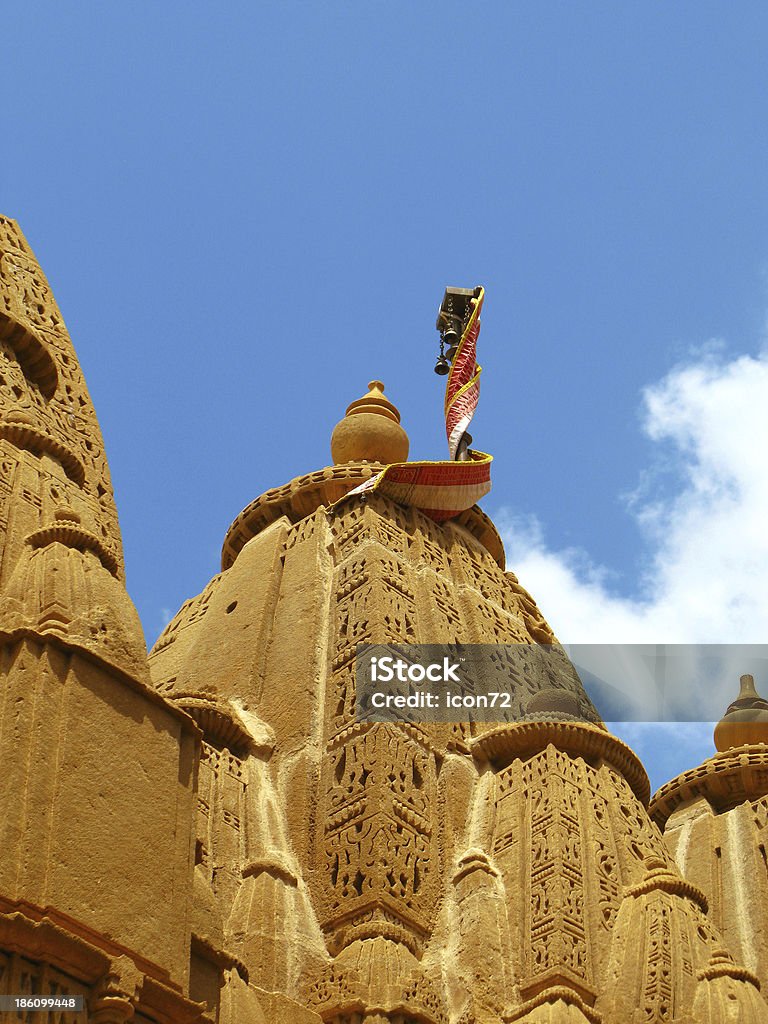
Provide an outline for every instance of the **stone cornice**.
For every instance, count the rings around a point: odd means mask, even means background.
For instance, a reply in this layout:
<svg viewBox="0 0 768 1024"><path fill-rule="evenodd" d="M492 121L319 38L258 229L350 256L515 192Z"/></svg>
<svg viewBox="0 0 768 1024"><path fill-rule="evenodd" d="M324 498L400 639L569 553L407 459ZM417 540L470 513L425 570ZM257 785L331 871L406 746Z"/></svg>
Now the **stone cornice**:
<svg viewBox="0 0 768 1024"><path fill-rule="evenodd" d="M519 758L523 760L544 749L550 744L574 757L580 757L591 764L601 760L608 762L624 777L639 800L647 807L650 796L649 780L640 760L626 744L599 726L573 722L538 721L507 724L494 729L477 738L473 744L473 753L487 759L497 771Z"/></svg>
<svg viewBox="0 0 768 1024"><path fill-rule="evenodd" d="M8 440L19 449L29 451L36 455L48 454L59 462L69 478L79 486L83 486L85 479L85 468L75 454L43 430L29 423L4 419L0 423L0 439Z"/></svg>
<svg viewBox="0 0 768 1024"><path fill-rule="evenodd" d="M103 543L99 537L75 523L67 522L60 522L42 528L28 535L26 541L33 549L41 548L56 542L83 552L92 551L102 564L115 578L119 579L119 562L114 552Z"/></svg>
<svg viewBox="0 0 768 1024"><path fill-rule="evenodd" d="M385 468L380 463L364 462L331 466L296 478L281 487L272 489L259 496L244 509L227 530L222 550L222 569L229 569L246 543L281 517L285 517L293 524L300 522L321 507L329 507L354 488ZM503 570L505 563L503 545L496 529L489 517L476 505L450 521L466 530L486 548ZM376 500L373 495L366 500Z"/></svg>
<svg viewBox="0 0 768 1024"><path fill-rule="evenodd" d="M654 794L650 807L650 814L655 823L663 830L670 816L682 806L702 797L706 799L715 813L721 813L747 801L751 802L768 794L768 744L742 746L717 754L700 765L669 781Z"/></svg>
<svg viewBox="0 0 768 1024"><path fill-rule="evenodd" d="M100 979L110 972L110 965L124 958L130 960L142 977L143 983L139 1002L140 1010L154 1017L153 1010L159 1015L157 1019L172 1019L180 1024L205 1021L203 1005L195 1003L183 996L180 986L171 979L167 971L117 942L102 935L68 915L49 907L41 908L27 902L0 897L0 947L30 958L48 963L91 986L98 985Z"/></svg>

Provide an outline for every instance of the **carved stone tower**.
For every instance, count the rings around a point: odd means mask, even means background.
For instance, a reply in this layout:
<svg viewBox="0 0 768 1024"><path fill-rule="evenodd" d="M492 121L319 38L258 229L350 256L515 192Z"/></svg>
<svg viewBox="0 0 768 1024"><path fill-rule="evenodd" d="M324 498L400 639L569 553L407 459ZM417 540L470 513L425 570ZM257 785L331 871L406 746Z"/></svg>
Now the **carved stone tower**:
<svg viewBox="0 0 768 1024"><path fill-rule="evenodd" d="M6 361L2 384L2 560L0 611L3 663L0 741L8 770L0 791L4 843L0 867L0 992L58 988L86 994L88 1011L59 1021L249 1024L713 1024L766 1022L765 970L720 911L710 912L709 882L684 877L687 863L650 817L648 778L634 753L606 730L568 660L554 658L544 688L519 652L555 640L533 599L506 568L496 528L477 506L443 524L375 492L338 501L389 462L407 458L407 441L396 410L377 381L334 431L333 464L262 494L238 516L223 541L222 572L178 611L147 660L136 615L122 586L118 530L96 422L65 330L38 267L14 224L2 220L2 323ZM363 722L356 719L354 659L358 643L495 644L494 671L514 684L516 721L504 724Z"/></svg>
<svg viewBox="0 0 768 1024"><path fill-rule="evenodd" d="M119 530L99 428L70 339L46 281L17 225L0 217L0 733L0 985L9 993L85 993L93 1020L111 1024L131 1018L194 1020L200 1012L186 997L189 970L190 822L193 809L199 731L189 717L159 697L150 685L142 627L124 587ZM83 1020L81 1015L64 1013L62 1021Z"/></svg>

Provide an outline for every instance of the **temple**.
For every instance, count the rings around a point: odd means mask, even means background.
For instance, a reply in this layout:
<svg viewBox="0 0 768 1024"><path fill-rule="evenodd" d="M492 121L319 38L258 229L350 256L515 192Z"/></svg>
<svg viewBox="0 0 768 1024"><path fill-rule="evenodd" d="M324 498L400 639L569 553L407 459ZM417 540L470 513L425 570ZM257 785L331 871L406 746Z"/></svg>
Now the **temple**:
<svg viewBox="0 0 768 1024"><path fill-rule="evenodd" d="M716 732L717 754L652 794L637 755L607 730L571 665L563 659L542 688L504 651L556 641L534 600L508 568L495 526L476 505L442 522L377 490L340 500L391 463L407 460L408 437L382 383L374 380L332 431L332 463L266 491L237 516L223 541L222 571L180 609L148 655L138 617L125 589L119 528L100 431L70 338L41 269L15 221L0 217L0 756L0 995L84 996L84 1010L12 1011L9 1020L65 1024L619 1024L760 1024L768 1019L768 709L748 676ZM362 722L355 710L355 648L361 644L498 644L495 672L515 682L516 720L500 723Z"/></svg>

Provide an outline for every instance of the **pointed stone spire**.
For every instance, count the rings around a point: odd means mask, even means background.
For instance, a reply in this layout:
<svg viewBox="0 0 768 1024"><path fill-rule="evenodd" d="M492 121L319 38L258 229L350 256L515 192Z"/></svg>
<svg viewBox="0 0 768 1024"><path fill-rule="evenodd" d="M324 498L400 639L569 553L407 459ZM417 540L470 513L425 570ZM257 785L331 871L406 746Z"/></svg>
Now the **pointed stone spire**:
<svg viewBox="0 0 768 1024"><path fill-rule="evenodd" d="M189 902L193 884L191 841L200 732L193 720L150 687L145 643L139 619L123 584L119 531L100 430L71 341L47 282L16 223L0 217L0 756L3 778L0 795L0 962L11 954L36 975L36 990L70 991L58 968L73 972L93 1019L117 1024L131 1017L196 1024L202 1007L186 998L191 964ZM263 1020L247 1002L236 1019Z"/></svg>
<svg viewBox="0 0 768 1024"><path fill-rule="evenodd" d="M71 340L46 279L16 222L0 215L0 590L9 579L30 535L56 525L60 508L72 509L83 530L96 538L115 576L123 579L122 554L118 523L100 429Z"/></svg>

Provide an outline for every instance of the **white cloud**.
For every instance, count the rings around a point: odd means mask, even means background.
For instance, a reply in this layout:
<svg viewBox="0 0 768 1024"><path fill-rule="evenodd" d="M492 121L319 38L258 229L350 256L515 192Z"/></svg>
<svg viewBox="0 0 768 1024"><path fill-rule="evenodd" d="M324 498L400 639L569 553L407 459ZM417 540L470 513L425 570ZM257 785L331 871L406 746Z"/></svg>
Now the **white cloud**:
<svg viewBox="0 0 768 1024"><path fill-rule="evenodd" d="M508 563L533 595L563 642L588 643L765 643L768 610L768 353L726 360L711 348L643 392L645 434L670 450L678 481L675 493L664 493L653 471L644 473L642 485L627 503L627 513L634 516L647 544L646 571L637 579L633 598L617 595L611 587L612 571L594 563L583 550L552 550L536 517L507 514L497 517L507 549Z"/></svg>
<svg viewBox="0 0 768 1024"><path fill-rule="evenodd" d="M630 649L595 654L593 664L606 666L613 657L614 670L591 669L627 695L626 718L694 718L721 714L736 694L739 674L754 671L760 689L768 693L767 647L744 647L767 644L768 632L768 352L727 360L712 346L643 392L644 431L664 456L664 476L652 468L644 471L637 491L626 502L627 513L635 518L645 543L645 570L635 581L630 598L616 593L613 582L618 575L579 549L556 550L548 545L542 526L536 517L508 514L497 517L510 566L533 595L561 641L567 644L648 644L735 645L718 651L719 664L701 647L676 652L675 668L665 675L664 710L654 707L647 666L637 660L634 672L627 667L633 655ZM579 664L590 668L588 655ZM675 470L671 489L669 468Z"/></svg>

